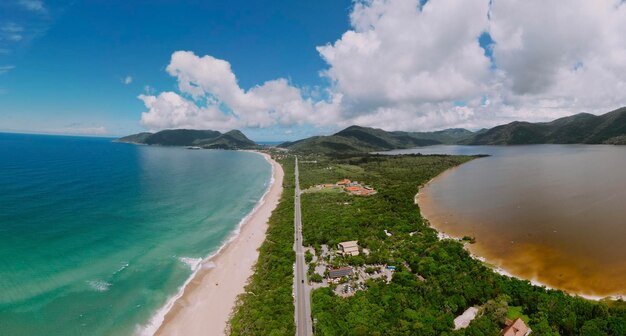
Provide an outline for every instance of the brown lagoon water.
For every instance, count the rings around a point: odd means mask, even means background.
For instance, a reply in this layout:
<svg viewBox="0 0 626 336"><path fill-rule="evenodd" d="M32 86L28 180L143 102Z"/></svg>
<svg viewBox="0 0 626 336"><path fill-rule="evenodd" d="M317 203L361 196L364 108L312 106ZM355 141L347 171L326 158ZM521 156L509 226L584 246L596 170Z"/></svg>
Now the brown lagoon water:
<svg viewBox="0 0 626 336"><path fill-rule="evenodd" d="M468 235L476 237L477 243L469 246L470 251L515 276L534 281L573 293L591 296L626 295L626 147L593 145L534 145L501 147L489 146L439 146L398 151L392 153L488 154L492 157L477 159L442 174L421 190L418 200L422 212L438 230L457 237Z"/></svg>

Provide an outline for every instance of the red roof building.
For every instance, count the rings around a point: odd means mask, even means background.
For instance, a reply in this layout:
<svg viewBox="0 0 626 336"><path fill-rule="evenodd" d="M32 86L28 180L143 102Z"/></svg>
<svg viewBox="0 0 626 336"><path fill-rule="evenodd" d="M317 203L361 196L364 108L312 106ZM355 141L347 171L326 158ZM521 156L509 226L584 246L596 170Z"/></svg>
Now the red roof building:
<svg viewBox="0 0 626 336"><path fill-rule="evenodd" d="M521 318L517 318L516 320L512 321L508 320L507 326L501 331L501 336L525 336L529 335L532 331L525 323Z"/></svg>
<svg viewBox="0 0 626 336"><path fill-rule="evenodd" d="M347 179L343 179L343 180L337 182L336 184L339 185L346 185L352 182L350 181L352 180Z"/></svg>

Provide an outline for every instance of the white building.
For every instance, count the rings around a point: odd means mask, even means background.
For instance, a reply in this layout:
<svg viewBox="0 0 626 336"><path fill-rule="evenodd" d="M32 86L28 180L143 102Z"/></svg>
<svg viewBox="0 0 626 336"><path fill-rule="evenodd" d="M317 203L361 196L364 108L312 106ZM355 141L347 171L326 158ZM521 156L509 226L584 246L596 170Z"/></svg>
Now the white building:
<svg viewBox="0 0 626 336"><path fill-rule="evenodd" d="M358 241L345 241L347 242L342 242L338 244L338 248L341 254L346 255L355 256L359 255L358 245Z"/></svg>

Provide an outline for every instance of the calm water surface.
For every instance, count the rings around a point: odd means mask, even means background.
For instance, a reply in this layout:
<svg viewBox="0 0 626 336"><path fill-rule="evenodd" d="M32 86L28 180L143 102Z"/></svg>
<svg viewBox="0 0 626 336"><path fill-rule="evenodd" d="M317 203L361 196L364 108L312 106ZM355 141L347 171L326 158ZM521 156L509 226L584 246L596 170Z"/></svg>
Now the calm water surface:
<svg viewBox="0 0 626 336"><path fill-rule="evenodd" d="M471 251L514 275L574 293L597 296L626 295L626 147L593 145L534 145L530 146L438 146L397 151L392 153L449 154L488 154L492 157L477 159L446 172L423 188L418 199L423 213L437 229L457 237L468 235L476 237L477 243L468 247Z"/></svg>

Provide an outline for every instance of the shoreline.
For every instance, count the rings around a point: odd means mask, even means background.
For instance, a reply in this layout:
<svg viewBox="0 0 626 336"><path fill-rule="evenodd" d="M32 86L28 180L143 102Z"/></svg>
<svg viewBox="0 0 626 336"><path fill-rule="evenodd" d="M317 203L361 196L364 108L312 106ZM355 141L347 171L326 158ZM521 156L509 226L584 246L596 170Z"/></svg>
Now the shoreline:
<svg viewBox="0 0 626 336"><path fill-rule="evenodd" d="M553 287L534 279L527 279L523 277L514 275L505 269L490 262L484 257L477 255L471 251L463 244L465 250L469 253L472 258L481 262L488 266L495 273L508 277L530 282L534 286L542 287L549 290L559 290L568 295L575 297L580 297L589 300L597 301L606 300L613 300L613 301L626 299L626 295L615 294L604 296L570 292L565 290ZM423 219L427 221L429 226L436 231L439 240L450 239L460 241L461 237L456 237L448 234L443 231L424 214L422 210L422 205L419 204L419 200L422 189L426 187L433 182L449 173L455 169L457 169L461 166L457 166L446 170L428 181L417 189L419 190L414 197L414 204L419 207L420 213Z"/></svg>
<svg viewBox="0 0 626 336"><path fill-rule="evenodd" d="M236 228L215 253L203 259L194 270L192 274L175 295L170 298L153 316L147 325L136 333L140 335L215 335L224 334L239 293L243 293L249 277L253 275L253 267L258 259L258 249L263 243L271 214L278 204L282 192L283 168L266 153L250 151L263 156L270 163L272 170L270 182L265 192L257 204L240 222Z"/></svg>

